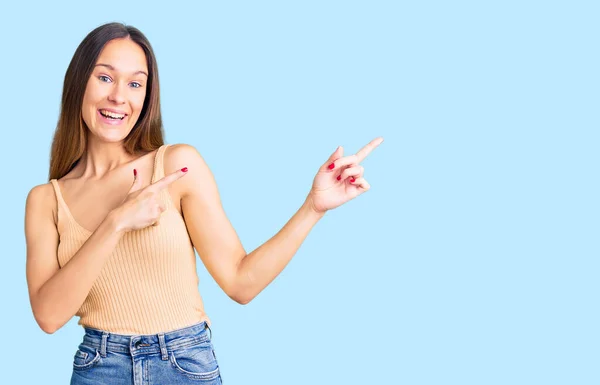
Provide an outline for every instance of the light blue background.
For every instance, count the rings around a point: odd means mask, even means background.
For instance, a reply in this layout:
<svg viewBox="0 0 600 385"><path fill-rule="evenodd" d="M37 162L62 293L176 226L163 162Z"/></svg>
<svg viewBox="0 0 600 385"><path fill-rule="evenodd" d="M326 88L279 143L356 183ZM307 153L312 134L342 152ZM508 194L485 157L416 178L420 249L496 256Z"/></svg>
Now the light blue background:
<svg viewBox="0 0 600 385"><path fill-rule="evenodd" d="M183 5L175 0L152 6L149 2L52 2L42 5L25 2L5 4L0 17L0 102L3 140L2 225L3 264L0 290L5 311L0 321L1 383L66 384L70 378L72 358L83 332L74 319L52 336L37 327L30 310L25 277L24 203L29 188L47 181L49 147L57 118L64 73L77 45L97 24L120 20L140 28L150 40L158 57L167 143L190 143L198 148L215 174L227 213L249 253L277 232L302 204L317 169L340 144L352 153L378 135L386 140L362 165L373 190L325 216L281 275L250 304L242 307L227 298L200 264L200 289L213 324L214 340L225 384L600 384L598 199L599 13L597 2L567 1L396 1L217 2Z"/></svg>

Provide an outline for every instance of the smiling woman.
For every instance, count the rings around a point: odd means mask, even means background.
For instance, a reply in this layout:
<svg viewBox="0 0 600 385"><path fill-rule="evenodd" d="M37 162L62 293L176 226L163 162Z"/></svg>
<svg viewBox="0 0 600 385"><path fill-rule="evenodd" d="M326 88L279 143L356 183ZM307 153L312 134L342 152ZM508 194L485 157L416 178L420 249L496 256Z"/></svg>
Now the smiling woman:
<svg viewBox="0 0 600 385"><path fill-rule="evenodd" d="M82 156L86 146L89 133L105 135L113 141L123 140L123 146L129 154L143 153L155 150L164 144L160 108L159 83L156 60L151 45L145 36L136 28L116 23L109 23L95 29L84 39L77 49L66 72L63 88L61 111L52 147L51 155L50 178L60 178L70 171ZM109 130L100 123L117 125ZM113 117L107 116L112 112Z"/></svg>
<svg viewBox="0 0 600 385"><path fill-rule="evenodd" d="M278 233L251 253L246 253L222 206L214 177L196 148L186 144L164 145L156 61L151 46L138 29L112 22L93 30L78 47L66 73L60 115L51 150L50 182L33 188L27 197L25 221L27 248L27 282L33 315L42 330L52 334L76 315L85 330L83 340L74 354L71 384L221 384L221 374L211 340L210 325L198 288L195 250L217 283L230 298L241 304L247 304L275 279L293 257L312 228L325 213L369 190L360 162L384 140L378 137L354 155L345 156L339 146L318 170L309 193L298 211Z"/></svg>

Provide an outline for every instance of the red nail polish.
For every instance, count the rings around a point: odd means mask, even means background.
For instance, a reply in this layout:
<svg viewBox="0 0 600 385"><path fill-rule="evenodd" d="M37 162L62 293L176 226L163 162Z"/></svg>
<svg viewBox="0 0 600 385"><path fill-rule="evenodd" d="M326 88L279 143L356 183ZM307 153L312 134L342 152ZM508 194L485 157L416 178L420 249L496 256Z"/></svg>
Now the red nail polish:
<svg viewBox="0 0 600 385"><path fill-rule="evenodd" d="M355 177L351 178L350 182L353 183L355 182L355 178L353 178Z"/></svg>
<svg viewBox="0 0 600 385"><path fill-rule="evenodd" d="M337 176L337 179L338 181L341 180L341 175Z"/></svg>
<svg viewBox="0 0 600 385"><path fill-rule="evenodd" d="M330 170L334 168L335 167L334 163L331 163L328 167Z"/></svg>
<svg viewBox="0 0 600 385"><path fill-rule="evenodd" d="M133 171L134 177L137 176L137 171L135 168Z"/></svg>
<svg viewBox="0 0 600 385"><path fill-rule="evenodd" d="M181 169L181 171L186 172L189 170L187 169L189 168L185 167Z"/></svg>

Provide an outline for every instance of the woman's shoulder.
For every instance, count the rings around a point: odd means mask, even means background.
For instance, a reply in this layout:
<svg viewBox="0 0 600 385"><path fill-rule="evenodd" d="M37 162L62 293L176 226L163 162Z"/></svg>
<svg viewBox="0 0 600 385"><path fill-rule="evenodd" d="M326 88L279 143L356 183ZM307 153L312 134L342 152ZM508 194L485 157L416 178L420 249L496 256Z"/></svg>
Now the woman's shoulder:
<svg viewBox="0 0 600 385"><path fill-rule="evenodd" d="M170 156L168 157L174 158L172 157L183 158L193 156L197 153L199 156L199 151L193 145L185 143L173 143L175 144L170 144L166 146L165 153L165 157Z"/></svg>
<svg viewBox="0 0 600 385"><path fill-rule="evenodd" d="M54 188L51 181L47 181L49 182L43 184L37 185L31 188L28 195L27 200L42 201L49 199L53 199L55 194L54 192Z"/></svg>
<svg viewBox="0 0 600 385"><path fill-rule="evenodd" d="M29 192L26 199L26 210L34 212L36 216L44 213L53 215L55 210L57 200L54 188L50 181L46 183L34 186Z"/></svg>
<svg viewBox="0 0 600 385"><path fill-rule="evenodd" d="M36 211L39 209L49 212L56 217L59 196L64 196L65 191L68 191L72 183L77 183L78 179L73 169L60 178L52 179L46 183L34 186L29 192L26 202L26 207L34 206Z"/></svg>
<svg viewBox="0 0 600 385"><path fill-rule="evenodd" d="M206 163L198 150L192 145L184 143L179 143L175 144L171 144L165 149L164 158L165 175L176 171L184 167L188 167L190 170L194 167L198 168L198 167L202 168L206 167Z"/></svg>
<svg viewBox="0 0 600 385"><path fill-rule="evenodd" d="M163 166L165 175L173 173L187 166L188 171L186 176L175 183L175 188L182 196L193 190L196 191L206 189L210 189L215 183L212 173L198 150L193 145L182 143L168 145L164 154L164 162Z"/></svg>

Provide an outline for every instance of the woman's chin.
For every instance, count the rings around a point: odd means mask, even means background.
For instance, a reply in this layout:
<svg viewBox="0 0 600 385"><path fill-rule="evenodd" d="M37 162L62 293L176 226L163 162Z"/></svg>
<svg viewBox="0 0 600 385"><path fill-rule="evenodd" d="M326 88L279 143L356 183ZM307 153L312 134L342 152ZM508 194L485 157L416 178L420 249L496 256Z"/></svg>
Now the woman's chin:
<svg viewBox="0 0 600 385"><path fill-rule="evenodd" d="M128 136L129 132L124 133L122 130L112 130L102 130L102 132L97 132L93 135L101 142L108 143L116 143L121 142Z"/></svg>

